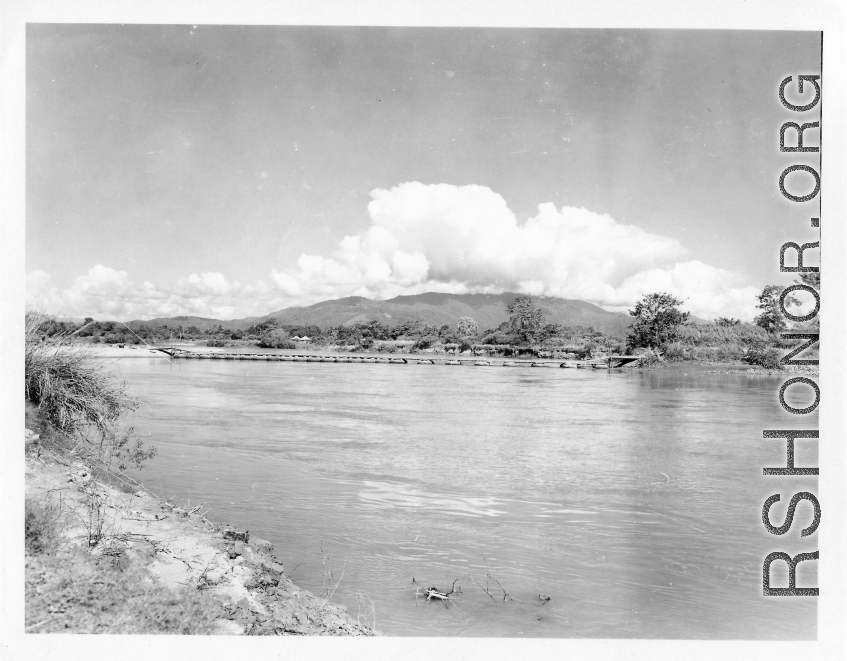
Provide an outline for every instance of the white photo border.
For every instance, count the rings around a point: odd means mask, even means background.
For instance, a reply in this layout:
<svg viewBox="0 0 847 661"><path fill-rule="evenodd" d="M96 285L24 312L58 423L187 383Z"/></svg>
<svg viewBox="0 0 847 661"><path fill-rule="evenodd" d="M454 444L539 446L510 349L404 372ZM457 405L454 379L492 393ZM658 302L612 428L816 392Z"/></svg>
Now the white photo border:
<svg viewBox="0 0 847 661"><path fill-rule="evenodd" d="M842 557L847 548L847 517L845 513L845 409L847 360L844 342L847 272L847 192L845 98L847 52L846 11L842 2L789 2L785 0L720 0L712 2L644 1L552 2L548 0L495 1L401 0L259 2L255 0L191 2L184 1L18 2L7 0L0 10L0 156L3 165L0 180L0 375L0 496L0 528L5 532L0 539L0 654L7 659L63 659L236 658L247 653L268 658L422 659L431 657L504 659L565 657L577 659L712 659L726 656L749 659L845 659L845 569ZM27 23L115 23L296 25L463 26L494 27L804 30L824 32L821 219L824 229L821 260L826 261L827 277L823 288L826 313L823 318L820 386L825 402L820 414L820 477L818 494L824 514L818 538L822 554L819 564L818 640L801 642L734 641L511 639L444 638L427 639L379 637L370 639L137 636L25 635L24 631L23 530L23 408L20 403L23 362L25 199L25 31ZM775 273L779 255L773 255Z"/></svg>

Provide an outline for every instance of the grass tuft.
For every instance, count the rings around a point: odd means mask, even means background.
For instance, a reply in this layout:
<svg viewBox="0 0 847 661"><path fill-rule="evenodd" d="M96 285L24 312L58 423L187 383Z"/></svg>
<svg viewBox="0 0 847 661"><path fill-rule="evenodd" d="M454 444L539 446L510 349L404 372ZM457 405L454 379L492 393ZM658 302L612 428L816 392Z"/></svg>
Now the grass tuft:
<svg viewBox="0 0 847 661"><path fill-rule="evenodd" d="M43 336L40 330L43 320L43 316L28 311L25 324L25 398L34 404L46 420L59 431L72 435L79 434L92 427L104 435L110 432L121 414L132 410L138 405L125 391L123 384L116 384L111 374L100 364L93 360L90 350L68 347L63 335Z"/></svg>
<svg viewBox="0 0 847 661"><path fill-rule="evenodd" d="M26 498L25 503L25 549L27 554L37 555L55 552L59 546L62 526L61 521L61 506L48 499Z"/></svg>
<svg viewBox="0 0 847 661"><path fill-rule="evenodd" d="M91 558L85 554L76 554L72 558L46 555L28 556L26 571L26 632L31 633L62 632L67 633L142 634L209 634L214 632L217 620L224 616L220 602L211 595L192 589L173 590L148 580L142 572L122 570L113 566L108 560Z"/></svg>
<svg viewBox="0 0 847 661"><path fill-rule="evenodd" d="M113 375L102 362L96 359L90 349L68 346L69 335L61 334L44 335L45 316L28 310L25 321L25 399L36 409L34 414L27 413L27 418L36 418L42 423L39 433L48 436L58 450L70 453L92 454L95 459L125 470L130 465L140 466L155 455L155 448L145 448L139 440L132 438L132 430L120 426L120 418L137 407L137 401L127 394L123 383L116 382ZM51 440L49 429L58 432Z"/></svg>

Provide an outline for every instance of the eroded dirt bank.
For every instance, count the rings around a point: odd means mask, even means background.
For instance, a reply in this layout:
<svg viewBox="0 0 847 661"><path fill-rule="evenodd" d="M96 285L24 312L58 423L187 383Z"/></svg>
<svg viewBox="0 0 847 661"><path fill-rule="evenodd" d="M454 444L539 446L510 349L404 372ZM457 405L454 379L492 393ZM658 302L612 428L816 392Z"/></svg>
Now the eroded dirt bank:
<svg viewBox="0 0 847 661"><path fill-rule="evenodd" d="M51 553L26 552L26 627L28 632L121 632L104 595L105 586L122 582L121 576L134 576L133 593L167 587L170 601L188 596L185 609L199 608L209 625L192 631L205 633L266 635L374 635L365 615L351 615L343 608L293 585L273 552L272 544L231 527L214 524L204 517L200 508L180 509L141 490L131 493L94 479L90 466L50 452L27 453L25 481L29 523L33 503L56 531ZM190 630L166 623L175 618L170 614L161 617L163 632L186 632ZM68 597L68 580L87 581L92 584ZM129 617L125 618L127 632L139 632ZM28 445L33 443L34 434L28 431ZM66 571L70 578L56 577Z"/></svg>

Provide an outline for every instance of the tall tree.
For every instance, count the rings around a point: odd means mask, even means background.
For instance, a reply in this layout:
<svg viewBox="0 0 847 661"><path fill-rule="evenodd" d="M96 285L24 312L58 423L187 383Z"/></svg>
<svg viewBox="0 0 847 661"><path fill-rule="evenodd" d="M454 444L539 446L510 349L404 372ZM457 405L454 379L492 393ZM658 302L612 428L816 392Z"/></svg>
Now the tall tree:
<svg viewBox="0 0 847 661"><path fill-rule="evenodd" d="M470 317L463 317L458 320L457 327L457 333L461 336L473 336L477 334L479 329L476 321Z"/></svg>
<svg viewBox="0 0 847 661"><path fill-rule="evenodd" d="M681 311L677 308L684 302L667 293L653 293L642 297L636 304L634 309L628 313L635 318L627 335L627 344L628 348L649 347L657 347L676 339L679 327L689 319L690 313Z"/></svg>
<svg viewBox="0 0 847 661"><path fill-rule="evenodd" d="M509 323L511 332L517 334L522 341L527 342L534 341L544 324L544 316L542 310L534 305L533 299L529 296L520 296L507 305L507 311L509 315Z"/></svg>
<svg viewBox="0 0 847 661"><path fill-rule="evenodd" d="M757 297L758 302L757 309L763 311L754 319L754 323L771 333L777 333L785 328L787 323L780 309L779 298L785 287L777 285L767 285ZM791 302L790 298L787 302Z"/></svg>

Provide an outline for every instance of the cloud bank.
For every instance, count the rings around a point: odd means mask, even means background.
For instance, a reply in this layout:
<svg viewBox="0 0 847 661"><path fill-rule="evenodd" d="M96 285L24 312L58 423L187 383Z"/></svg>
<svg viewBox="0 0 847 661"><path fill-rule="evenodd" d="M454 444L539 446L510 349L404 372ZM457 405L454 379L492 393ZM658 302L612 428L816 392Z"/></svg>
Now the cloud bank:
<svg viewBox="0 0 847 661"><path fill-rule="evenodd" d="M307 303L348 294L383 299L398 295L434 291L456 293L496 293L504 291L586 300L615 310L630 307L643 294L662 290L686 300L686 307L699 317L734 316L749 320L757 288L738 285L743 276L696 261L681 261L688 251L677 241L581 208L539 204L538 214L521 225L502 197L483 186L426 185L411 181L388 190L374 189L368 209L372 225L361 233L343 238L332 258L302 254L295 270L272 272L272 279L284 295Z"/></svg>
<svg viewBox="0 0 847 661"><path fill-rule="evenodd" d="M368 210L372 224L360 233L344 237L330 256L302 254L293 269L271 271L269 280L246 285L228 281L221 272L191 274L168 287L130 281L128 273L98 264L62 291L51 287L48 273L36 271L27 276L29 302L46 311L68 315L122 319L180 315L193 315L226 318L263 314L283 307L354 295L380 299L429 291L456 293L497 293L505 291L587 300L610 309L627 309L643 294L662 290L685 300L685 308L700 317L730 316L752 320L757 288L743 285L744 276L686 258L687 251L680 242L581 208L540 204L537 215L520 224L502 197L484 186L426 185L411 181L389 189L375 189Z"/></svg>
<svg viewBox="0 0 847 661"><path fill-rule="evenodd" d="M275 303L281 306L282 302L262 280L248 286L228 281L223 274L216 272L192 274L167 287L157 286L146 280L140 284L130 281L128 274L99 264L74 280L70 287L61 291L51 285L49 274L43 271L33 271L26 276L27 304L40 311L66 317L92 317L99 320L126 320L186 315L225 319L264 314L274 309L266 307Z"/></svg>

